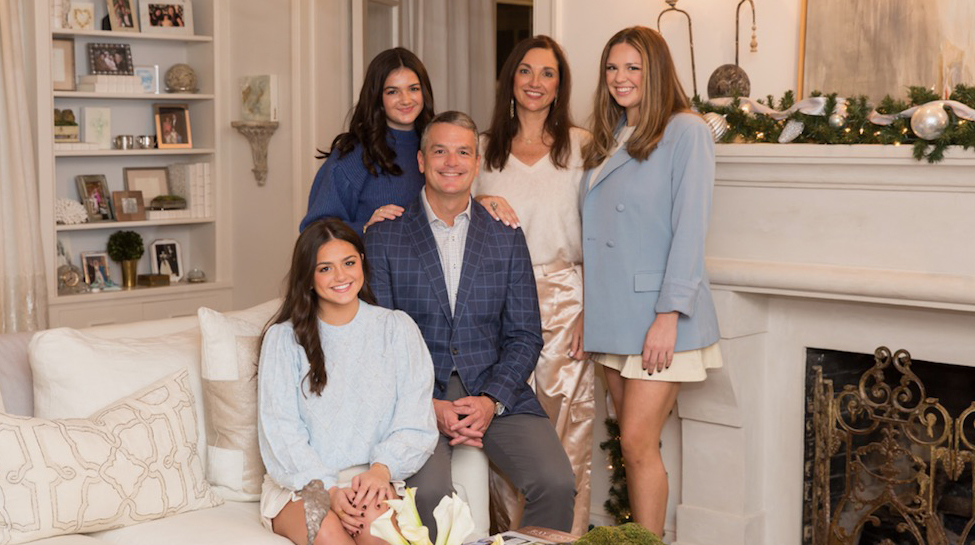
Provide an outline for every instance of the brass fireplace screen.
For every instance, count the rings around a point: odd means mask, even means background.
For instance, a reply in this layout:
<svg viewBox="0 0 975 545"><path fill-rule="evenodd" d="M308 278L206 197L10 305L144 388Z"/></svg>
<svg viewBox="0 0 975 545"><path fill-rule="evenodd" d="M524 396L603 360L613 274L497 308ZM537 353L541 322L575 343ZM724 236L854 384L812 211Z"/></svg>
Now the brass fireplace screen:
<svg viewBox="0 0 975 545"><path fill-rule="evenodd" d="M887 347L875 350L873 366L861 375L857 385L847 385L835 393L832 380L823 378L822 366L813 367L812 391L806 402L811 403L814 444L813 466L807 469L807 493L805 542L814 545L901 545L968 545L974 543L975 509L972 504L975 428L975 401L954 417L937 399L926 396L925 385L913 371L910 354L903 349L892 354Z"/></svg>

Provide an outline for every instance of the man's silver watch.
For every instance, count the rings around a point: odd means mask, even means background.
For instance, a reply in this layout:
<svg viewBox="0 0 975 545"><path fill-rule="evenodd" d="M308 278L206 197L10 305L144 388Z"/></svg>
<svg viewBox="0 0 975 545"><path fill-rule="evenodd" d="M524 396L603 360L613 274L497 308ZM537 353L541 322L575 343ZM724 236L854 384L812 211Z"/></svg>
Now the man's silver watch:
<svg viewBox="0 0 975 545"><path fill-rule="evenodd" d="M495 405L494 412L494 416L501 416L505 410L505 406L501 402L496 400L492 397L488 395L484 394L489 399L493 401Z"/></svg>

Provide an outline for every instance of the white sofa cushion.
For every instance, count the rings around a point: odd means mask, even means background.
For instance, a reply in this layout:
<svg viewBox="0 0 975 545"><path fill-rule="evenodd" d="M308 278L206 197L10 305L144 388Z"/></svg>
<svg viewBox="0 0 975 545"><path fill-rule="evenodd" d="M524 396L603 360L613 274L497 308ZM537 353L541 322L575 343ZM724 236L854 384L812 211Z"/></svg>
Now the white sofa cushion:
<svg viewBox="0 0 975 545"><path fill-rule="evenodd" d="M291 545L291 541L267 530L260 521L259 504L255 502L238 502L228 501L218 507L182 514L177 517L162 519L142 524L90 534L103 542L121 545L164 545L187 544L228 545Z"/></svg>
<svg viewBox="0 0 975 545"><path fill-rule="evenodd" d="M198 310L202 344L202 373L206 414L208 454L207 476L215 491L225 499L240 501L259 501L265 470L259 449L257 426L257 374L262 327L251 322L226 315L205 307Z"/></svg>
<svg viewBox="0 0 975 545"><path fill-rule="evenodd" d="M187 371L182 370L92 414L90 418L57 420L0 415L0 474L6 477L0 481L0 544L9 545L62 534L80 533L127 525L218 505L222 501L211 493L196 449L197 423Z"/></svg>

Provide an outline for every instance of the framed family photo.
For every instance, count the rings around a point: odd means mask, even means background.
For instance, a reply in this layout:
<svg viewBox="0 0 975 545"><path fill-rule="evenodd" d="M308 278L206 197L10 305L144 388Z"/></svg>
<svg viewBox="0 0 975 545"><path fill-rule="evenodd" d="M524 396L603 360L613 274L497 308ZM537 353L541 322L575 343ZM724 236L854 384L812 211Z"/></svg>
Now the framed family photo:
<svg viewBox="0 0 975 545"><path fill-rule="evenodd" d="M53 88L55 91L64 90L68 91L75 90L75 51L73 39L59 38L52 39L52 76Z"/></svg>
<svg viewBox="0 0 975 545"><path fill-rule="evenodd" d="M193 35L192 0L139 0L140 16L143 32L150 33L180 34Z"/></svg>
<svg viewBox="0 0 975 545"><path fill-rule="evenodd" d="M183 268L180 251L180 245L176 240L170 239L159 239L152 242L149 249L152 273L169 275L171 283L177 283L183 276Z"/></svg>
<svg viewBox="0 0 975 545"><path fill-rule="evenodd" d="M153 104L157 139L157 145L159 149L192 148L192 139L190 121L189 108L187 104Z"/></svg>
<svg viewBox="0 0 975 545"><path fill-rule="evenodd" d="M123 169L123 175L126 192L136 192L140 193L141 199L144 204L150 203L157 196L170 194L170 190L168 176L168 171L166 167L128 167Z"/></svg>
<svg viewBox="0 0 975 545"><path fill-rule="evenodd" d="M140 221L146 219L146 212L141 191L116 191L112 193L112 198L116 214L117 221Z"/></svg>
<svg viewBox="0 0 975 545"><path fill-rule="evenodd" d="M88 214L88 222L110 221L114 219L106 179L104 175L80 175L76 177L76 182L80 198Z"/></svg>
<svg viewBox="0 0 975 545"><path fill-rule="evenodd" d="M114 285L111 278L107 252L81 252L81 259L85 283L92 287L102 287Z"/></svg>
<svg viewBox="0 0 975 545"><path fill-rule="evenodd" d="M89 70L90 74L103 75L133 75L133 64L131 50L129 44L103 43L89 43L87 47Z"/></svg>
<svg viewBox="0 0 975 545"><path fill-rule="evenodd" d="M107 7L112 31L133 32L139 32L139 22L136 15L134 0L106 0Z"/></svg>
<svg viewBox="0 0 975 545"><path fill-rule="evenodd" d="M138 76L143 92L155 94L159 94L159 65L146 65L144 66L135 66L134 71L134 75Z"/></svg>

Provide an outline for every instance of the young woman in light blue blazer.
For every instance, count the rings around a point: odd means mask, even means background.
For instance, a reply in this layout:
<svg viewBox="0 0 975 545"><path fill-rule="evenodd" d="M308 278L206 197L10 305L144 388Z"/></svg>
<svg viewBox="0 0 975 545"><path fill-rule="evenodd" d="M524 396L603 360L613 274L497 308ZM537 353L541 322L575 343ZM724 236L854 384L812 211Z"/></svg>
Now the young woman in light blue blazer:
<svg viewBox="0 0 975 545"><path fill-rule="evenodd" d="M666 512L667 480L659 448L661 430L676 401L680 383L706 379L706 369L721 366L718 325L704 265L704 248L714 176L714 146L709 128L699 116L691 112L665 41L656 31L643 27L630 27L615 34L606 45L601 56L601 76L595 96L591 142L582 150L587 170L580 188L583 234L585 313L584 346L604 368L619 423L633 520L661 536Z"/></svg>

